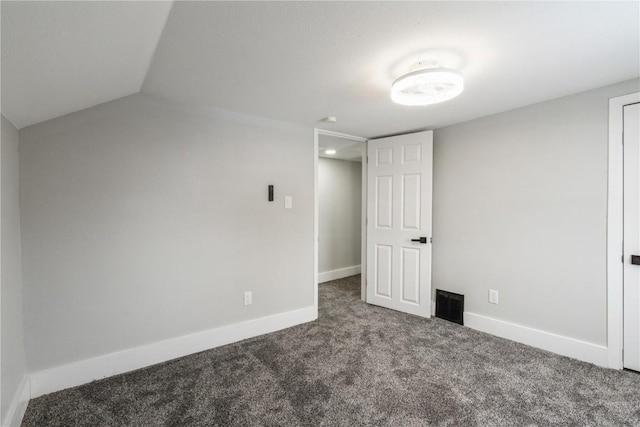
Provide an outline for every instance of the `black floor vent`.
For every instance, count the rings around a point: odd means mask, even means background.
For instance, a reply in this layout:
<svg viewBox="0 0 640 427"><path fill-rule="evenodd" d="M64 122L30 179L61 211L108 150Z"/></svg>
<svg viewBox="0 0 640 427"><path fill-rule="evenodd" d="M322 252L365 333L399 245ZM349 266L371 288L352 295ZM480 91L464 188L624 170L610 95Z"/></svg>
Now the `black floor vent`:
<svg viewBox="0 0 640 427"><path fill-rule="evenodd" d="M436 289L436 317L438 317L458 324L463 325L464 299L464 295L458 294Z"/></svg>

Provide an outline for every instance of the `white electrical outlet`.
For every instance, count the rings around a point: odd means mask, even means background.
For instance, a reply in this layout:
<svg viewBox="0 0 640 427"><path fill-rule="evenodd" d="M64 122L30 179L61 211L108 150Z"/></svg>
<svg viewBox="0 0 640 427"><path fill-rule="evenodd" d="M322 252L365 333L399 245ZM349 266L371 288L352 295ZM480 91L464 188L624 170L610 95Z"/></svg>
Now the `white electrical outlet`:
<svg viewBox="0 0 640 427"><path fill-rule="evenodd" d="M489 292L489 303L496 304L498 304L499 300L499 294L497 290L494 290L490 289Z"/></svg>
<svg viewBox="0 0 640 427"><path fill-rule="evenodd" d="M252 304L252 293L251 291L247 291L245 292L244 293L244 305L247 306Z"/></svg>
<svg viewBox="0 0 640 427"><path fill-rule="evenodd" d="M284 200L285 208L286 209L292 209L292 196L285 196Z"/></svg>

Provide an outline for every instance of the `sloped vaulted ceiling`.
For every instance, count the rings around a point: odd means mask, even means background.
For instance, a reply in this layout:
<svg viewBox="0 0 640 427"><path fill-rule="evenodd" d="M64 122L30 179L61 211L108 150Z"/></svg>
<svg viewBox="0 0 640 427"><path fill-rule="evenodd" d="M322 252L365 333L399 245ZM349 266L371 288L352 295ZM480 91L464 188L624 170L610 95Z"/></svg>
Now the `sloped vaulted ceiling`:
<svg viewBox="0 0 640 427"><path fill-rule="evenodd" d="M2 3L2 111L16 126L21 127L142 90L143 92L196 106L228 110L370 137L428 128L435 128L638 77L640 73L640 2L179 2L173 3L137 2ZM406 107L393 104L389 98L389 85L416 60L434 58L446 66L458 68L465 77L466 89L460 97L446 103L424 107ZM338 116L337 124L319 123L323 116Z"/></svg>
<svg viewBox="0 0 640 427"><path fill-rule="evenodd" d="M19 128L83 109L140 91L171 7L172 2L121 2L113 1L93 2L3 1L1 5L2 43L2 93L2 113Z"/></svg>

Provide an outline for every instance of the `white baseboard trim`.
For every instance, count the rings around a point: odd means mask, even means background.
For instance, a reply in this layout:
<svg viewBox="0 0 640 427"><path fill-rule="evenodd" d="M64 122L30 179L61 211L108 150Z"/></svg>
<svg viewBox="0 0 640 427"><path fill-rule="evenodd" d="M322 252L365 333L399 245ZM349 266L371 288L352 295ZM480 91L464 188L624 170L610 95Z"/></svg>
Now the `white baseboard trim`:
<svg viewBox="0 0 640 427"><path fill-rule="evenodd" d="M431 303L431 316L435 316L436 312L436 303L437 302L433 301Z"/></svg>
<svg viewBox="0 0 640 427"><path fill-rule="evenodd" d="M14 396L2 422L2 427L18 427L21 425L30 397L30 386L29 377L25 374Z"/></svg>
<svg viewBox="0 0 640 427"><path fill-rule="evenodd" d="M525 344L555 353L604 367L608 367L608 348L603 346L540 330L464 311L464 325L477 330Z"/></svg>
<svg viewBox="0 0 640 427"><path fill-rule="evenodd" d="M357 266L352 266L334 270L325 272L318 273L318 283L322 283L347 277L359 274L361 273L361 265L355 265Z"/></svg>
<svg viewBox="0 0 640 427"><path fill-rule="evenodd" d="M260 335L277 331L317 319L317 310L313 307L305 308L251 320L179 337L108 354L37 372L31 374L31 398L87 383L96 380L142 368L198 352L239 341Z"/></svg>

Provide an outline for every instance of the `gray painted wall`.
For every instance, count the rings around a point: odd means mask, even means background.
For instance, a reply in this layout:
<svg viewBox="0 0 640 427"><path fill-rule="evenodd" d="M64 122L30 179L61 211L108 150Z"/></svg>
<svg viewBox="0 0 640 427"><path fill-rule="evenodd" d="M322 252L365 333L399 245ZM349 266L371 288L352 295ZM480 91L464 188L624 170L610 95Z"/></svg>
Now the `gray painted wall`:
<svg viewBox="0 0 640 427"><path fill-rule="evenodd" d="M198 114L150 97L138 94L20 130L21 191L24 259L26 353L29 370L36 371L165 339L314 305L313 261L314 168L313 131L229 113L224 120ZM253 290L253 306L243 307L243 291ZM267 184L275 185L276 202L267 202ZM293 210L284 210L283 196L293 195Z"/></svg>
<svg viewBox="0 0 640 427"><path fill-rule="evenodd" d="M361 265L361 227L362 181L362 163L343 160L319 158L318 167L319 215L319 253L318 268L320 273L347 267Z"/></svg>
<svg viewBox="0 0 640 427"><path fill-rule="evenodd" d="M13 400L26 373L23 331L23 303L19 196L18 144L19 140L17 129L2 115L1 120L1 228L0 232L1 238L1 317L0 321L1 325L1 403L0 420L4 420L10 405Z"/></svg>
<svg viewBox="0 0 640 427"><path fill-rule="evenodd" d="M465 294L465 310L490 317L606 346L606 253L608 98L640 90L638 79L546 102L437 130L434 136L433 287ZM488 304L488 289L499 290L499 305Z"/></svg>

